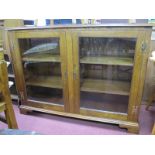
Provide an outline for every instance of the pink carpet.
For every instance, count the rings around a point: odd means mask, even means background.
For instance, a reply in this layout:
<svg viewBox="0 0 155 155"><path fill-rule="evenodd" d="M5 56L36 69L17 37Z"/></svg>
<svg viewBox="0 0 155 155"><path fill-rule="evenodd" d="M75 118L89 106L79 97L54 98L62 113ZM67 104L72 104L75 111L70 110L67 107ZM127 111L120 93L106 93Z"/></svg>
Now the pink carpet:
<svg viewBox="0 0 155 155"><path fill-rule="evenodd" d="M118 125L107 124L96 122L81 120L77 119L69 118L53 115L45 114L34 112L28 115L24 115L19 113L18 107L14 104L14 108L19 128L20 129L22 130L35 131L42 134L59 135L125 135L129 134L126 129L122 129L117 126ZM155 111L152 110L148 111L145 110L145 106L142 106L139 119L140 121L140 134L151 134L152 127L155 120ZM0 129L8 128L6 124L0 122Z"/></svg>

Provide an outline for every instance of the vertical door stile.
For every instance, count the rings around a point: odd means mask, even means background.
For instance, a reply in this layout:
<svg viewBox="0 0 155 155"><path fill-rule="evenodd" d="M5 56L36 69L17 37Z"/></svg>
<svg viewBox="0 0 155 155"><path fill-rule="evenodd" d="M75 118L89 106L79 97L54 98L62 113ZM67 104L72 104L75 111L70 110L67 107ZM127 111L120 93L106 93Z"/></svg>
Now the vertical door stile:
<svg viewBox="0 0 155 155"><path fill-rule="evenodd" d="M79 73L80 75L79 70L80 69L79 62L79 39L78 32L77 32L73 34L73 76L74 84L75 88L74 93L75 98L74 103L75 112L78 113L80 112L80 77Z"/></svg>
<svg viewBox="0 0 155 155"><path fill-rule="evenodd" d="M66 45L65 32L61 32L60 41L60 48L61 54L60 52L61 58L61 70L63 85L63 89L64 103L65 103L64 106L66 112L69 112L68 97L69 97L68 94L69 96L68 91L68 77L67 62L67 54Z"/></svg>
<svg viewBox="0 0 155 155"><path fill-rule="evenodd" d="M69 112L73 113L74 111L74 106L73 108L74 104L74 95L73 80L73 75L72 77L73 69L73 62L72 55L73 57L72 50L73 50L72 47L72 43L71 32L67 30L66 33L66 39L67 55L67 62L66 66L67 64L68 74L68 90L69 98L68 103L67 103L69 108Z"/></svg>

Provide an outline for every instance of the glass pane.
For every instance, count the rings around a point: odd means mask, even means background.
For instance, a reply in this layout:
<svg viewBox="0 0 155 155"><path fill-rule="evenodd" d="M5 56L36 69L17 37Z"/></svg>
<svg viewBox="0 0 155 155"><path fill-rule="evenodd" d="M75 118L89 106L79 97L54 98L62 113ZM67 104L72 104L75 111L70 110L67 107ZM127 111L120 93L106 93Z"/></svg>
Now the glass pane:
<svg viewBox="0 0 155 155"><path fill-rule="evenodd" d="M61 73L61 64L60 53L59 38L29 38L27 39L19 39L19 43L23 62L23 66L25 78L26 87L28 99L32 99L33 100L46 102L50 104L57 104L62 105L64 104L63 99L63 89Z"/></svg>
<svg viewBox="0 0 155 155"><path fill-rule="evenodd" d="M91 37L79 37L79 53L80 61L79 59L80 67L80 107L85 108L104 111L127 113L131 82L134 63L134 57L136 42L136 40L132 38L113 38Z"/></svg>
<svg viewBox="0 0 155 155"><path fill-rule="evenodd" d="M54 104L52 103L56 104L63 105L63 94L62 89L57 89L45 87L33 86L27 86L27 91L29 99L36 100L40 101L47 102L50 104Z"/></svg>
<svg viewBox="0 0 155 155"><path fill-rule="evenodd" d="M81 107L83 108L94 109L102 111L111 111L116 112L127 113L127 107L128 109L127 101L129 98L128 96L114 95L107 94L101 93L85 92L81 92ZM120 101L121 99L121 103Z"/></svg>

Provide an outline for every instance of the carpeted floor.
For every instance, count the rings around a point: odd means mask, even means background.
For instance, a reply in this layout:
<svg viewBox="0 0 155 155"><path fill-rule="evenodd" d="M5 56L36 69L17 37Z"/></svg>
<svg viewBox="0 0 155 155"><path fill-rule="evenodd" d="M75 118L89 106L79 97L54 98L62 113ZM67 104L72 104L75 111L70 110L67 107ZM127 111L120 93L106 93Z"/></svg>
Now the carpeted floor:
<svg viewBox="0 0 155 155"><path fill-rule="evenodd" d="M28 115L24 115L19 113L18 107L14 104L15 115L16 113L16 118L18 123L19 129L24 130L35 131L42 134L59 135L125 135L129 134L126 129L122 129L117 126L118 125L107 124L89 121L81 120L77 119L69 118L53 115L44 114L40 113L34 112ZM140 121L140 134L151 134L152 127L155 120L155 110L147 111L145 110L145 106L142 106L139 119ZM0 122L0 129L8 128L6 124Z"/></svg>

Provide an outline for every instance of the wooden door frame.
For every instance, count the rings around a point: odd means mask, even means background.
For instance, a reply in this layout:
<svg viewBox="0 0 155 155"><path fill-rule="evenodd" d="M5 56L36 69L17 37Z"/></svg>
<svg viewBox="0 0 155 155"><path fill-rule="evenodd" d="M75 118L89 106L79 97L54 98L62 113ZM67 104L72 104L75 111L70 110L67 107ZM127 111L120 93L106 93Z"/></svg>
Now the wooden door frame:
<svg viewBox="0 0 155 155"><path fill-rule="evenodd" d="M33 106L33 102L35 104L37 101L29 100L27 97L26 87L24 74L23 69L22 60L18 42L18 39L35 38L43 38L58 37L60 40L60 48L61 66L61 73L63 84L63 92L64 104L64 108L61 107L63 106L56 105L52 105L51 104L51 108L56 109L60 111L69 111L69 108L67 104L68 100L68 88L67 69L67 60L66 47L65 32L61 30L21 30L19 31L9 31L8 34L9 41L10 47L10 54L12 58L13 67L15 72L15 78L17 86L17 90L19 93L21 98L22 104L26 105ZM50 105L48 106L43 106L42 107L41 102L38 101L38 104L41 107L47 109L50 107Z"/></svg>
<svg viewBox="0 0 155 155"><path fill-rule="evenodd" d="M128 112L127 114L123 116L122 114L110 112L102 112L102 114L98 114L98 112L92 111L92 115L100 117L112 118L124 120L137 121L136 117L138 117L137 111L135 116L133 116L133 111L135 110L135 106L139 105L138 106L138 110L139 109L141 101L142 91L143 87L145 70L147 54L149 52L145 52L144 56L145 55L144 57L139 50L140 49L139 47L141 43L142 35L144 35L144 33L148 35L147 37L149 38L150 33L146 33L147 29L146 30L142 28L125 28L121 29L115 28L111 28L107 29L107 28L104 29L76 30L72 32L73 50L73 67L72 65L73 70L72 73L76 75L76 79L73 79L74 93L74 101L72 105L74 109L75 112L78 113L85 115L90 115L90 114L89 110L80 110L80 89L79 64L78 45L78 38L81 37L104 37L111 38L109 37L118 38L135 38L136 40L136 45L134 61L136 61L136 65L134 65L133 70L134 74L132 76L131 87L130 92L134 92L132 91L135 90L137 91L133 93L129 96L128 107ZM139 66L138 62L140 62L136 59L142 59L140 60L145 59L139 73L135 70L137 70L137 66ZM137 75L141 76L144 78L140 81L139 79L133 77ZM135 87L135 82L137 85L137 89L133 88ZM136 98L138 94L138 99L134 99ZM133 98L134 100L136 102L133 102ZM137 90L141 89L141 91Z"/></svg>

